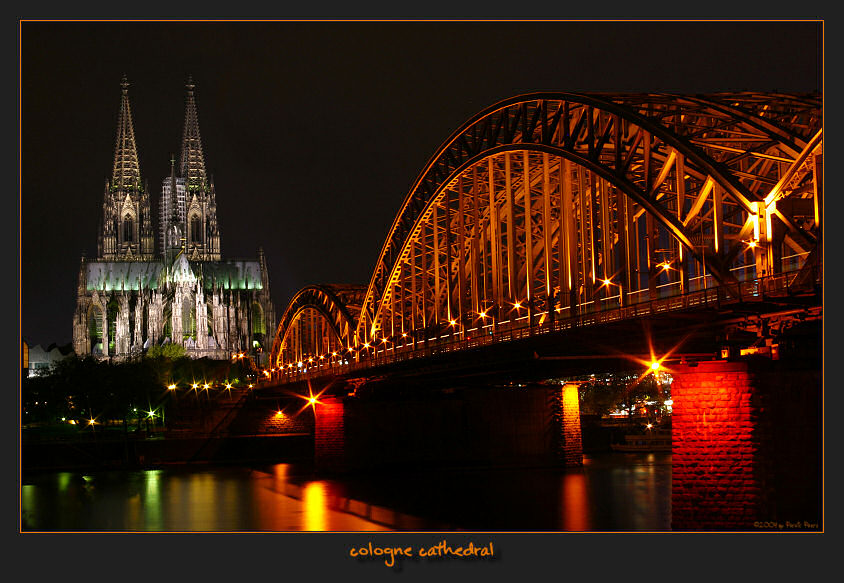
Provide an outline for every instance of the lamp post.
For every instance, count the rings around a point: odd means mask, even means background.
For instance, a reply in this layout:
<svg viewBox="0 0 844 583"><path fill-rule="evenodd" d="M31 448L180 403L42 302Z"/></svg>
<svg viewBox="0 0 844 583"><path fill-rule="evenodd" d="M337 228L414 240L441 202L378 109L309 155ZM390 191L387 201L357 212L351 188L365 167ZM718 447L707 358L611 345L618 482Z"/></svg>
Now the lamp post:
<svg viewBox="0 0 844 583"><path fill-rule="evenodd" d="M602 287L606 287L608 295L607 300L611 299L612 285L618 287L618 306L619 308L623 306L623 299L622 301L623 293L623 289L621 284L616 283L611 280L611 277L606 279L602 280Z"/></svg>

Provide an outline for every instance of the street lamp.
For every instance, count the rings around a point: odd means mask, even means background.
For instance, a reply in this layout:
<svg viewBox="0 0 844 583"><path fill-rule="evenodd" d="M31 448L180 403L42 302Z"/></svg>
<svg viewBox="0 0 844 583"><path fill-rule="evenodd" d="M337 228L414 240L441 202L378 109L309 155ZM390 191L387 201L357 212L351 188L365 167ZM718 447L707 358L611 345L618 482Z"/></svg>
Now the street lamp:
<svg viewBox="0 0 844 583"><path fill-rule="evenodd" d="M602 281L602 286L608 288L608 294L611 296L612 291L611 286L616 286L619 288L618 297L618 304L620 308L623 304L622 299L622 285L618 283L612 282L611 278L607 278Z"/></svg>

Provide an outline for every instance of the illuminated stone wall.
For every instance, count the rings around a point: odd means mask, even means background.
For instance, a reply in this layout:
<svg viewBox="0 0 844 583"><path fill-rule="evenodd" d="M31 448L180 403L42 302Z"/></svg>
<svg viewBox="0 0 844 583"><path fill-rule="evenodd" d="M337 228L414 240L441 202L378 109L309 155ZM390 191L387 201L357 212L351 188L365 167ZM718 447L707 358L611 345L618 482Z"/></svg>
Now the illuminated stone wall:
<svg viewBox="0 0 844 583"><path fill-rule="evenodd" d="M320 405L316 407L314 422L314 464L317 469L324 472L339 472L348 469L346 437L345 406L341 398L323 398Z"/></svg>
<svg viewBox="0 0 844 583"><path fill-rule="evenodd" d="M757 426L759 419L759 396L754 394L753 378L745 363L715 361L698 363L696 367L673 367L672 397L673 401L672 428L672 528L698 530L748 528L758 519L762 495L762 480L759 453L761 435Z"/></svg>
<svg viewBox="0 0 844 583"><path fill-rule="evenodd" d="M183 254L169 267L163 262L125 262L83 261L80 269L76 312L74 316L73 343L77 355L120 360L140 355L153 346L169 343L183 345L188 356L195 358L229 359L233 353L250 352L260 367L268 361L276 325L274 307L270 297L268 276L263 253L256 261L189 262ZM109 316L111 303L117 305L117 319ZM92 334L92 318L98 318L98 334ZM264 321L255 321L256 313L260 314ZM260 345L260 351L253 346L256 340Z"/></svg>
<svg viewBox="0 0 844 583"><path fill-rule="evenodd" d="M820 370L802 369L792 363L736 362L721 361L701 362L694 366L673 366L672 467L672 530L742 530L751 531L786 528L790 525L818 525L820 512L819 457L819 419Z"/></svg>
<svg viewBox="0 0 844 583"><path fill-rule="evenodd" d="M560 429L561 435L560 454L561 460L566 467L581 466L583 462L582 433L581 426L579 396L579 387L575 384L566 384L560 389L561 413Z"/></svg>

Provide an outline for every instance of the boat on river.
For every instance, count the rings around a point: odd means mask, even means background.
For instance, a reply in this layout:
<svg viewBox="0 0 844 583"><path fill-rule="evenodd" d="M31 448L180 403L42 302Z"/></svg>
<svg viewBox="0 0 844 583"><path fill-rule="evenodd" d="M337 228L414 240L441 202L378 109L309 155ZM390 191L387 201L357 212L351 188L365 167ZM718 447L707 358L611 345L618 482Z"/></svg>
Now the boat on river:
<svg viewBox="0 0 844 583"><path fill-rule="evenodd" d="M611 444L612 451L625 452L671 452L672 448L672 439L670 431L650 431L640 434L628 434L624 436L625 440L624 443Z"/></svg>

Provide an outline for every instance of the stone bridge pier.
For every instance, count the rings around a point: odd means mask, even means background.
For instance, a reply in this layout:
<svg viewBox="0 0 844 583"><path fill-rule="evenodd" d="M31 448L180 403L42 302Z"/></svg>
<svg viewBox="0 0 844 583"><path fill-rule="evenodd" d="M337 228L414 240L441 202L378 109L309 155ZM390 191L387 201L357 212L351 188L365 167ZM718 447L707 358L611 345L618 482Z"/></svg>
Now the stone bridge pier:
<svg viewBox="0 0 844 583"><path fill-rule="evenodd" d="M821 369L811 360L805 368L798 363L761 359L744 361L711 361L673 367L672 462L672 530L804 530L820 528L821 472Z"/></svg>
<svg viewBox="0 0 844 583"><path fill-rule="evenodd" d="M360 389L353 395L323 398L315 409L315 465L318 472L329 473L400 467L489 466L580 466L583 462L580 423L578 385L552 386L530 385L510 388L486 387L414 391L405 393L401 391L368 394Z"/></svg>

